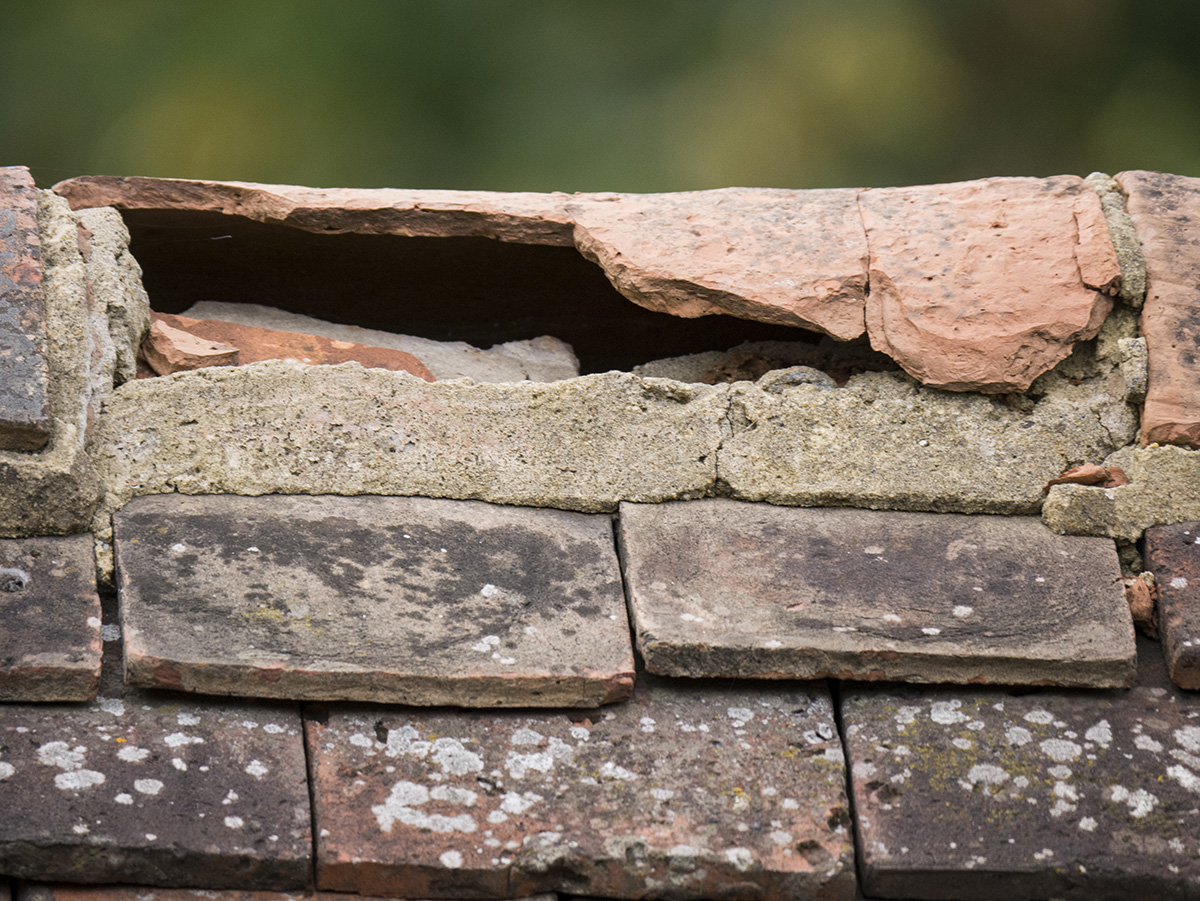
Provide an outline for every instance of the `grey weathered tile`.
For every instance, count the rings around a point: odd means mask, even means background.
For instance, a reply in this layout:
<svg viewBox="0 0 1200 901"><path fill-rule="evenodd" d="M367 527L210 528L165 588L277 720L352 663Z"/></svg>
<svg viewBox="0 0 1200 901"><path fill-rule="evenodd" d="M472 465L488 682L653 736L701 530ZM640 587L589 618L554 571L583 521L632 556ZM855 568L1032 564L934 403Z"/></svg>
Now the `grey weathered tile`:
<svg viewBox="0 0 1200 901"><path fill-rule="evenodd" d="M864 890L870 896L940 899L1042 899L1195 898L1200 884L1200 701L1169 683L1157 643L1141 644L1141 678L1129 692L1040 691L1019 693L992 688L845 687L842 704Z"/></svg>
<svg viewBox="0 0 1200 901"><path fill-rule="evenodd" d="M37 451L47 443L51 431L46 354L46 315L43 291L35 186L28 169L24 167L0 167L0 450Z"/></svg>
<svg viewBox="0 0 1200 901"><path fill-rule="evenodd" d="M98 687L101 663L101 605L97 591L92 539L90 535L0 540L0 701L80 701L92 699Z"/></svg>
<svg viewBox="0 0 1200 901"><path fill-rule="evenodd" d="M358 707L307 711L306 728L313 786L319 888L416 898L515 897L543 890L623 898L850 898L855 882L842 752L826 687L789 684L723 686L642 678L630 702L587 714L560 712L452 712Z"/></svg>
<svg viewBox="0 0 1200 901"><path fill-rule="evenodd" d="M833 508L788 508L717 499L654 505L622 504L619 527L626 580L639 648L650 671L675 676L841 678L1111 686L1128 685L1136 669L1133 628L1122 588L1115 546L1109 539L1058 536L1031 518L888 512Z"/></svg>
<svg viewBox="0 0 1200 901"><path fill-rule="evenodd" d="M1174 683L1188 689L1200 689L1200 521L1151 527L1145 534L1145 545L1148 568L1155 574L1159 593L1159 624L1168 668Z"/></svg>
<svg viewBox="0 0 1200 901"><path fill-rule="evenodd" d="M490 706L593 706L626 698L633 689L633 656L610 518L552 510L496 506L480 502L378 497L192 497L165 495L135 500L114 518L128 678L137 684L251 696L365 700L433 705Z"/></svg>
<svg viewBox="0 0 1200 901"><path fill-rule="evenodd" d="M10 812L0 818L0 872L28 880L302 891L311 881L311 824L299 711L296 705L235 702L219 705L176 695L146 693L121 684L118 642L108 642L100 695L90 705L0 705L0 811Z"/></svg>

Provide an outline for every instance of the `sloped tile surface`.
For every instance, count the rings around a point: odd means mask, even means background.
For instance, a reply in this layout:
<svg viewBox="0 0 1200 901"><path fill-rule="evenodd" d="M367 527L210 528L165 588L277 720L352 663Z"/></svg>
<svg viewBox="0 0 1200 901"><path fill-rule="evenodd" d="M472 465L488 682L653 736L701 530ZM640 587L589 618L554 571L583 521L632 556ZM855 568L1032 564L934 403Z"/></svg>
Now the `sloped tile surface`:
<svg viewBox="0 0 1200 901"><path fill-rule="evenodd" d="M1157 644L1147 641L1141 648L1141 679L1129 692L1042 691L1018 694L1000 689L847 688L842 695L842 714L850 763L864 891L868 896L938 899L1172 899L1195 898L1200 881L1200 702L1169 683Z"/></svg>
<svg viewBox="0 0 1200 901"><path fill-rule="evenodd" d="M730 687L643 678L631 702L590 714L510 712L482 713L363 708L311 710L306 721L318 833L318 887L415 898L516 897L543 890L612 897L849 899L855 891L842 753L825 687Z"/></svg>
<svg viewBox="0 0 1200 901"><path fill-rule="evenodd" d="M419 498L164 496L136 499L114 518L128 677L137 684L249 696L363 700L471 706L592 706L628 697L633 684L633 657L610 518L560 511Z"/></svg>
<svg viewBox="0 0 1200 901"><path fill-rule="evenodd" d="M1183 688L1200 690L1200 521L1151 527L1145 534L1145 544L1148 568L1155 574L1159 595L1159 626L1169 671L1174 682Z"/></svg>
<svg viewBox="0 0 1200 901"><path fill-rule="evenodd" d="M0 167L0 450L34 451L43 447L49 439L51 426L46 353L46 318L34 182L26 167Z"/></svg>
<svg viewBox="0 0 1200 901"><path fill-rule="evenodd" d="M1200 179L1145 171L1121 172L1116 178L1127 197L1128 209L1141 241L1147 269L1147 292L1140 325L1149 349L1149 381L1142 416L1142 443L1177 444L1194 448L1200 447L1200 336L1200 308L1195 289L1200 280Z"/></svg>
<svg viewBox="0 0 1200 901"><path fill-rule="evenodd" d="M96 583L92 536L79 536L0 540L0 701L81 701L90 699L96 694L101 668L101 606Z"/></svg>
<svg viewBox="0 0 1200 901"><path fill-rule="evenodd" d="M122 685L117 642L109 642L99 697L87 705L0 705L0 818L0 873L32 880L278 890L300 890L310 883L311 824L299 711L295 705L268 705L234 701L217 705L171 695L145 693Z"/></svg>
<svg viewBox="0 0 1200 901"><path fill-rule="evenodd" d="M664 675L785 678L836 677L917 681L1052 683L1097 686L1127 685L1134 675L1134 633L1122 586L1115 547L1110 540L1055 535L1033 518L866 511L846 508L787 508L720 499L651 505L621 504L619 528L624 568L639 648L650 670Z"/></svg>

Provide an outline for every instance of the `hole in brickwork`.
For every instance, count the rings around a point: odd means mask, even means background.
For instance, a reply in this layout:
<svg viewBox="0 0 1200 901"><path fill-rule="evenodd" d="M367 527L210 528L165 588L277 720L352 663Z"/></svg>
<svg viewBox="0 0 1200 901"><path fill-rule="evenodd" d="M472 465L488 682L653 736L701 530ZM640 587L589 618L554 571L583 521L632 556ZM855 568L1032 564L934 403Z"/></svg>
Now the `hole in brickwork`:
<svg viewBox="0 0 1200 901"><path fill-rule="evenodd" d="M646 310L623 298L598 268L572 248L506 243L481 237L409 238L386 235L320 234L212 212L125 211L125 217L152 307L160 313L181 313L199 301L257 303L334 322L445 341L464 341L480 348L550 334L572 345L584 373L628 369L651 360L734 347L746 341L785 341L809 346L813 364L839 379L866 368L894 368L887 359L870 351L864 340L844 344L804 330L720 316L685 319ZM715 381L758 377L778 361L751 359L733 362L733 374L715 373Z"/></svg>

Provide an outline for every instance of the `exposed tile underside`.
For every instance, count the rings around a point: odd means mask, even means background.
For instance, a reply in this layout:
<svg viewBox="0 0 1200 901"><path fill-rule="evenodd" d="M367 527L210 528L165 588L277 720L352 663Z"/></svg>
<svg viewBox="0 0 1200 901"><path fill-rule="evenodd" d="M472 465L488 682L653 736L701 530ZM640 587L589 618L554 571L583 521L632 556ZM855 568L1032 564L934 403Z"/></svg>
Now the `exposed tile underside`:
<svg viewBox="0 0 1200 901"><path fill-rule="evenodd" d="M135 500L114 518L128 677L136 684L247 696L363 700L429 705L494 706L593 706L627 698L633 687L633 657L610 518L560 511L419 498L239 497L162 495Z"/></svg>
<svg viewBox="0 0 1200 901"><path fill-rule="evenodd" d="M714 499L655 505L622 504L620 518L623 561L639 648L650 671L673 676L813 677L1112 686L1127 685L1134 675L1133 632L1113 542L1103 539L1057 536L1031 518L883 512L833 508L785 508Z"/></svg>
<svg viewBox="0 0 1200 901"><path fill-rule="evenodd" d="M1145 542L1147 568L1155 574L1159 593L1159 626L1169 671L1174 682L1187 689L1200 689L1200 521L1157 526L1146 531Z"/></svg>
<svg viewBox="0 0 1200 901"><path fill-rule="evenodd" d="M0 540L0 702L23 701L79 701L91 699L96 694L101 668L101 606L96 587L93 542L90 535Z"/></svg>
<svg viewBox="0 0 1200 901"><path fill-rule="evenodd" d="M49 440L51 425L46 354L46 318L34 182L25 167L0 168L0 450L37 451Z"/></svg>
<svg viewBox="0 0 1200 901"><path fill-rule="evenodd" d="M1141 680L1129 693L1047 691L1017 694L999 689L848 688L843 694L842 714L851 769L864 891L868 896L937 899L1071 899L1195 898L1200 880L1200 701L1169 683L1157 645L1147 641L1141 648Z"/></svg>
<svg viewBox="0 0 1200 901"><path fill-rule="evenodd" d="M543 890L609 897L804 899L852 897L855 880L844 784L844 764L826 688L726 686L666 682L649 677L639 680L633 701L586 716L557 713L454 713L352 708L310 711L306 723L317 822L318 888L415 898L516 897Z"/></svg>

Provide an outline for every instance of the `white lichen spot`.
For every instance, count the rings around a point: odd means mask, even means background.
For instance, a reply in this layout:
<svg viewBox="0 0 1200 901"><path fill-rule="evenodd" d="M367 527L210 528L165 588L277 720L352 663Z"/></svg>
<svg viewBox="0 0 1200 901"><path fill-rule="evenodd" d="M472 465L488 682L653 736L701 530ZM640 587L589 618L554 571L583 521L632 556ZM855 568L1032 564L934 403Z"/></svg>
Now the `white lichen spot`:
<svg viewBox="0 0 1200 901"><path fill-rule="evenodd" d="M853 766L852 772L855 779L866 780L873 776L877 771L876 765L868 761L856 761Z"/></svg>
<svg viewBox="0 0 1200 901"><path fill-rule="evenodd" d="M1033 853L1034 859L1040 861L1046 860L1054 856L1054 850L1045 847L1042 851Z"/></svg>
<svg viewBox="0 0 1200 901"><path fill-rule="evenodd" d="M640 728L643 733L651 733L655 732L656 722L652 717L644 716L639 720Z"/></svg>
<svg viewBox="0 0 1200 901"><path fill-rule="evenodd" d="M231 789L222 801L223 805L227 806L239 800L239 796L237 792Z"/></svg>
<svg viewBox="0 0 1200 901"><path fill-rule="evenodd" d="M530 770L544 773L553 768L554 760L548 752L538 752L527 754L518 754L510 751L505 765L512 778L523 779Z"/></svg>
<svg viewBox="0 0 1200 901"><path fill-rule="evenodd" d="M134 789L140 793L153 796L159 794L165 785L159 780L155 779L142 779L134 781Z"/></svg>
<svg viewBox="0 0 1200 901"><path fill-rule="evenodd" d="M1191 753L1200 755L1200 727L1192 725L1187 725L1175 730L1173 734L1177 743Z"/></svg>
<svg viewBox="0 0 1200 901"><path fill-rule="evenodd" d="M365 748L371 748L374 744L374 740L362 732L357 732L348 737L348 742L353 746Z"/></svg>
<svg viewBox="0 0 1200 901"><path fill-rule="evenodd" d="M897 725L902 726L912 724L921 711L921 708L914 706L903 706L896 712L895 719Z"/></svg>
<svg viewBox="0 0 1200 901"><path fill-rule="evenodd" d="M102 784L107 780L103 773L85 769L77 769L58 774L55 778L55 786L61 790L80 790L90 788Z"/></svg>
<svg viewBox="0 0 1200 901"><path fill-rule="evenodd" d="M1083 748L1077 743L1063 739L1049 739L1041 742L1039 746L1044 754L1056 761L1063 762L1076 759L1082 754Z"/></svg>
<svg viewBox="0 0 1200 901"><path fill-rule="evenodd" d="M966 788L971 789L978 785L994 788L998 788L1010 779L1010 774L1002 768L994 764L983 763L975 765L967 772Z"/></svg>
<svg viewBox="0 0 1200 901"><path fill-rule="evenodd" d="M510 739L510 743L514 745L537 745L545 738L542 734L534 730L526 728L521 728L514 731Z"/></svg>
<svg viewBox="0 0 1200 901"><path fill-rule="evenodd" d="M439 860L442 865L448 869L455 869L460 868L463 864L463 858L461 852L454 850L450 850L443 853L439 856Z"/></svg>
<svg viewBox="0 0 1200 901"><path fill-rule="evenodd" d="M1023 775L1012 778L1013 786L1019 789L1026 789L1030 784L1029 778Z"/></svg>
<svg viewBox="0 0 1200 901"><path fill-rule="evenodd" d="M245 768L246 773L260 780L264 776L269 773L269 768L257 759L253 759Z"/></svg>
<svg viewBox="0 0 1200 901"><path fill-rule="evenodd" d="M122 716L125 712L125 705L121 699L100 697L98 696L96 700L100 710L114 716Z"/></svg>
<svg viewBox="0 0 1200 901"><path fill-rule="evenodd" d="M1059 780L1064 780L1070 778L1072 771L1069 767L1061 764L1049 768L1048 771L1050 775Z"/></svg>
<svg viewBox="0 0 1200 901"><path fill-rule="evenodd" d="M119 625L115 624L101 624L101 637L104 642L111 642L120 640L121 636L121 631Z"/></svg>
<svg viewBox="0 0 1200 901"><path fill-rule="evenodd" d="M1086 731L1084 736L1086 741L1094 742L1102 747L1106 748L1111 744L1112 738L1111 726L1107 720L1101 720Z"/></svg>
<svg viewBox="0 0 1200 901"><path fill-rule="evenodd" d="M1168 842L1168 846L1176 853L1185 853L1186 847L1182 841L1177 837L1172 837Z"/></svg>
<svg viewBox="0 0 1200 901"><path fill-rule="evenodd" d="M90 629L99 629L103 624L100 618L92 616L87 618L86 623Z"/></svg>
<svg viewBox="0 0 1200 901"><path fill-rule="evenodd" d="M973 607L965 605L957 605L953 608L952 613L955 617L962 618L968 617L974 612Z"/></svg>
<svg viewBox="0 0 1200 901"><path fill-rule="evenodd" d="M1078 824L1079 828L1084 831L1091 832L1095 830L1098 822L1092 817L1082 817Z"/></svg>
<svg viewBox="0 0 1200 901"><path fill-rule="evenodd" d="M152 753L147 749L131 745L124 745L117 751L117 757L123 761L133 763L141 763Z"/></svg>
<svg viewBox="0 0 1200 901"><path fill-rule="evenodd" d="M974 745L971 740L964 738L954 738L951 743L955 747L961 750L970 750Z"/></svg>
<svg viewBox="0 0 1200 901"><path fill-rule="evenodd" d="M569 733L574 740L578 741L587 741L590 737L590 731L585 727L577 725L570 727Z"/></svg>
<svg viewBox="0 0 1200 901"><path fill-rule="evenodd" d="M15 767L10 763L4 761L0 761L0 780L6 779L12 776L15 771Z"/></svg>
<svg viewBox="0 0 1200 901"><path fill-rule="evenodd" d="M784 798L780 803L780 807L785 810L799 810L799 803L796 799L790 798Z"/></svg>
<svg viewBox="0 0 1200 901"><path fill-rule="evenodd" d="M73 833L81 835L89 834L90 830L89 826L85 824L77 824L72 827Z"/></svg>
<svg viewBox="0 0 1200 901"><path fill-rule="evenodd" d="M504 796L500 806L501 810L508 814L517 815L523 814L537 803L543 800L542 796L531 792L527 792L519 794L515 792L507 792Z"/></svg>
<svg viewBox="0 0 1200 901"><path fill-rule="evenodd" d="M482 587L479 593L484 597L490 598L499 595L501 590L494 585L489 583Z"/></svg>
<svg viewBox="0 0 1200 901"><path fill-rule="evenodd" d="M448 785L439 785L431 789L429 795L434 800L440 801L466 807L474 806L478 797L476 792L461 787Z"/></svg>
<svg viewBox="0 0 1200 901"><path fill-rule="evenodd" d="M284 733L287 731L286 727L273 723L268 723L263 725L264 732L274 735Z"/></svg>
<svg viewBox="0 0 1200 901"><path fill-rule="evenodd" d="M115 796L114 801L118 804L128 806L134 804L134 799L130 794L122 792Z"/></svg>
<svg viewBox="0 0 1200 901"><path fill-rule="evenodd" d="M400 781L395 784L384 804L372 806L371 810L383 832L390 833L395 823L444 834L453 832L472 833L477 829L474 819L466 813L451 817L440 814L428 814L417 809L429 801L432 793L424 786L406 781Z"/></svg>
<svg viewBox="0 0 1200 901"><path fill-rule="evenodd" d="M1124 803L1128 806L1131 817L1138 819L1143 818L1153 811L1159 803L1157 797L1142 789L1131 792L1123 786L1115 785L1110 790L1110 799L1116 803Z"/></svg>
<svg viewBox="0 0 1200 901"><path fill-rule="evenodd" d="M931 706L929 717L936 723L943 725L951 725L967 721L969 717L960 712L962 704L961 700L955 699L947 701L936 701Z"/></svg>
<svg viewBox="0 0 1200 901"><path fill-rule="evenodd" d="M736 868L739 872L747 872L753 865L754 861L752 851L743 847L728 848L724 853L726 860Z"/></svg>
<svg viewBox="0 0 1200 901"><path fill-rule="evenodd" d="M173 552L180 553L186 551L187 547L182 543L175 543L170 548Z"/></svg>
<svg viewBox="0 0 1200 901"><path fill-rule="evenodd" d="M86 748L82 746L71 747L64 741L53 741L41 745L36 752L39 762L46 765L69 771L81 768L86 754Z"/></svg>
<svg viewBox="0 0 1200 901"><path fill-rule="evenodd" d="M1171 588L1180 589L1188 588L1189 582L1185 577L1179 576L1172 579L1169 584Z"/></svg>
<svg viewBox="0 0 1200 901"><path fill-rule="evenodd" d="M181 712L176 715L177 724L181 726L194 726L200 724L200 717L193 713Z"/></svg>
<svg viewBox="0 0 1200 901"><path fill-rule="evenodd" d="M1151 736L1143 734L1135 736L1134 743L1137 748L1154 753L1160 753L1163 749L1163 745Z"/></svg>
<svg viewBox="0 0 1200 901"><path fill-rule="evenodd" d="M490 652L499 645L501 640L499 636L495 635L488 635L471 646L472 650L483 653Z"/></svg>
<svg viewBox="0 0 1200 901"><path fill-rule="evenodd" d="M604 763L601 768L599 775L603 778L612 778L627 781L637 780L638 775L610 761Z"/></svg>
<svg viewBox="0 0 1200 901"><path fill-rule="evenodd" d="M774 830L769 834L772 841L777 845L783 847L790 845L793 841L791 833L781 830Z"/></svg>
<svg viewBox="0 0 1200 901"><path fill-rule="evenodd" d="M483 761L481 757L473 752L466 749L462 742L456 738L437 738L431 745L431 758L445 772L452 775L462 776L470 772L483 771Z"/></svg>
<svg viewBox="0 0 1200 901"><path fill-rule="evenodd" d="M1184 788L1195 793L1200 794L1200 778L1190 770L1180 765L1174 765L1166 769L1167 775L1176 781Z"/></svg>
<svg viewBox="0 0 1200 901"><path fill-rule="evenodd" d="M167 747L176 748L192 744L204 744L204 740L198 736L189 735L182 732L176 732L166 736L163 740Z"/></svg>
<svg viewBox="0 0 1200 901"><path fill-rule="evenodd" d="M898 615L894 613L887 613L882 616L881 619L886 622L897 624L902 622L902 618Z"/></svg>
<svg viewBox="0 0 1200 901"><path fill-rule="evenodd" d="M1054 720L1054 716L1050 712L1043 709L1036 709L1025 714L1023 718L1027 722L1039 725L1046 725L1051 724Z"/></svg>
<svg viewBox="0 0 1200 901"><path fill-rule="evenodd" d="M189 769L187 763L179 757L174 757L171 761L172 766L177 770L181 772L185 772Z"/></svg>
<svg viewBox="0 0 1200 901"><path fill-rule="evenodd" d="M924 635L929 636L936 636L941 634L941 629L937 627L925 627L921 630Z"/></svg>
<svg viewBox="0 0 1200 901"><path fill-rule="evenodd" d="M244 825L244 820L240 817L231 815L224 818L224 824L227 828L234 829L241 829Z"/></svg>

